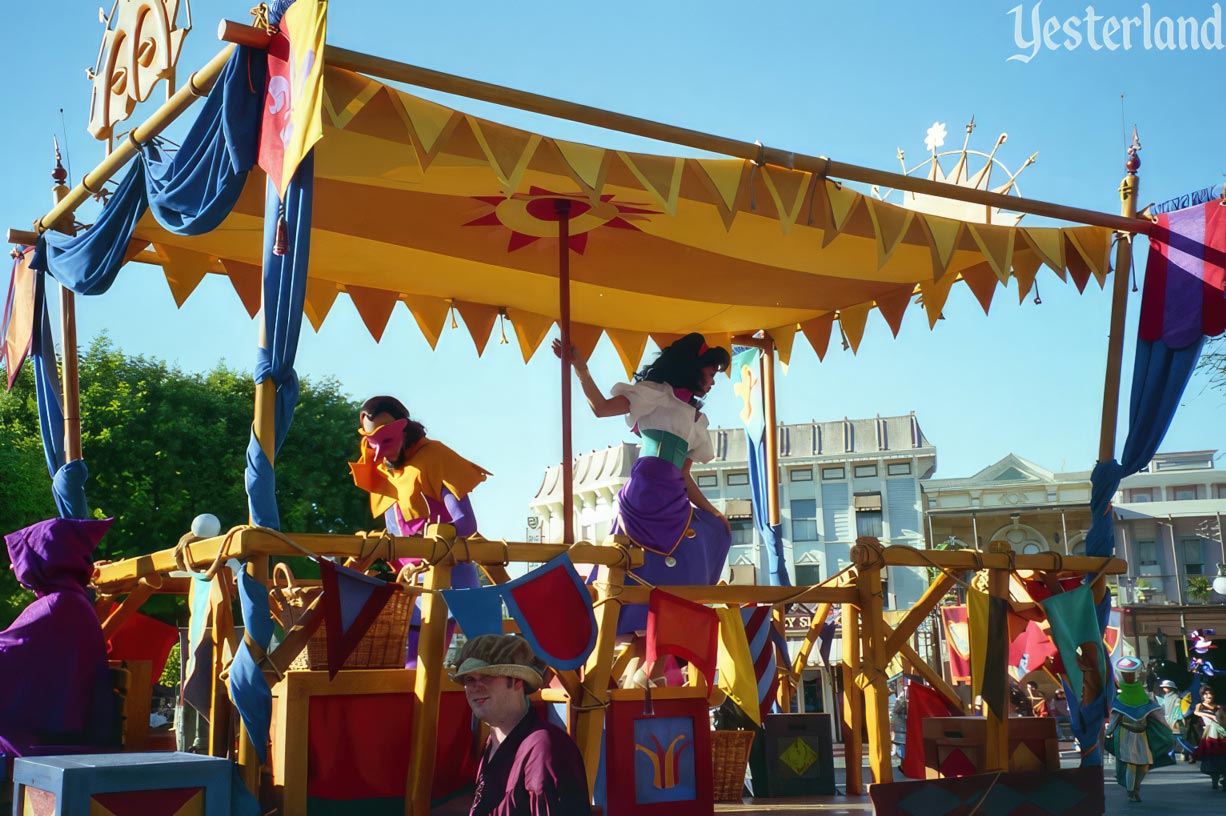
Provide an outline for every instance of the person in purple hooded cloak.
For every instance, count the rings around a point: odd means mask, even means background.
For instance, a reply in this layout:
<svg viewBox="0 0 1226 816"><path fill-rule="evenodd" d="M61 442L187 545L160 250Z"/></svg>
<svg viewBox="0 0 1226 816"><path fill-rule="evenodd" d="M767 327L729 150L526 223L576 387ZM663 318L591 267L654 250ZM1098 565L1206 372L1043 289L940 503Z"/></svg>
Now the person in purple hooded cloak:
<svg viewBox="0 0 1226 816"><path fill-rule="evenodd" d="M664 348L654 361L636 373L633 383L614 384L609 398L604 396L579 355L572 353L575 371L593 413L598 417L625 415L628 426L642 438L640 455L618 497L618 516L611 532L624 534L644 551L644 563L634 573L653 585L714 585L720 578L731 544L730 524L696 485L689 472L694 462L705 463L715 458L706 416L701 412L702 400L712 388L716 374L729 368L730 353L722 347L709 347L700 333L690 333ZM624 634L646 629L647 607L641 604L622 607L617 632ZM554 353L560 355L561 345L555 340Z"/></svg>
<svg viewBox="0 0 1226 816"><path fill-rule="evenodd" d="M86 588L94 570L91 554L111 524L111 520L54 519L40 522L4 537L16 579L37 597L0 636L0 753L9 757L63 752L107 744L113 738L115 709L108 670L106 642Z"/></svg>

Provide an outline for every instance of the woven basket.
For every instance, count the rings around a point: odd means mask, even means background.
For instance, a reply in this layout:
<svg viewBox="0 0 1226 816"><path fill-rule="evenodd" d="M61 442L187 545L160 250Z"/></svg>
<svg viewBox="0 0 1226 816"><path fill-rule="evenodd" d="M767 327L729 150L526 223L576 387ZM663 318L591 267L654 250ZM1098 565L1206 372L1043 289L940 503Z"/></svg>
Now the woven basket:
<svg viewBox="0 0 1226 816"><path fill-rule="evenodd" d="M724 731L716 730L711 732L711 740L714 800L718 802L741 802L745 779L746 769L755 735L755 731L741 730Z"/></svg>
<svg viewBox="0 0 1226 816"><path fill-rule="evenodd" d="M340 668L345 669L401 668L405 665L408 632L413 608L413 600L409 593L397 589L389 598L386 604ZM326 624L322 622L309 640L307 646L291 664L290 669L328 670Z"/></svg>

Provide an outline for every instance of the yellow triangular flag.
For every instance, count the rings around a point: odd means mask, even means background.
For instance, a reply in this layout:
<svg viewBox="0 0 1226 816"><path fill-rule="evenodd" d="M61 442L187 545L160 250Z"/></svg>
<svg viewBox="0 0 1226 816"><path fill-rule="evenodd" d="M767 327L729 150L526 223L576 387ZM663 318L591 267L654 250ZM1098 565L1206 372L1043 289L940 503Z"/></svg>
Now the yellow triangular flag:
<svg viewBox="0 0 1226 816"><path fill-rule="evenodd" d="M981 696L986 666L989 611L989 597L986 593L973 589L968 589L966 594L972 683L972 697Z"/></svg>
<svg viewBox="0 0 1226 816"><path fill-rule="evenodd" d="M873 225L877 248L877 268L881 269L889 260L901 242L912 222L915 212L901 207L897 207L875 199L870 195L863 199L868 207L869 214Z"/></svg>
<svg viewBox="0 0 1226 816"><path fill-rule="evenodd" d="M630 330L612 329L605 329L606 334L614 346L623 364L628 379L632 378L642 359L647 339L647 333Z"/></svg>
<svg viewBox="0 0 1226 816"><path fill-rule="evenodd" d="M499 313L498 308L484 304L469 303L457 301L455 307L462 317L476 347L479 358L483 353Z"/></svg>
<svg viewBox="0 0 1226 816"><path fill-rule="evenodd" d="M918 216L921 224L929 236L933 267L933 280L937 280L945 276L958 245L962 230L962 222L955 220L919 213Z"/></svg>
<svg viewBox="0 0 1226 816"><path fill-rule="evenodd" d="M716 207L724 223L726 229L730 229L737 212L737 201L747 173L749 162L742 160L712 159L690 159L691 165L697 170L697 175L712 194L712 202Z"/></svg>
<svg viewBox="0 0 1226 816"><path fill-rule="evenodd" d="M515 332L525 363L529 362L554 323L553 319L545 316L508 307L507 315Z"/></svg>
<svg viewBox="0 0 1226 816"><path fill-rule="evenodd" d="M433 350L436 347L449 314L450 304L448 300L432 297L406 294L402 296L420 330Z"/></svg>
<svg viewBox="0 0 1226 816"><path fill-rule="evenodd" d="M521 178L543 137L539 135L469 116L467 120L470 127L497 178L508 195L515 193Z"/></svg>
<svg viewBox="0 0 1226 816"><path fill-rule="evenodd" d="M1018 291L1019 303L1023 302L1032 288L1041 264L1038 252L1019 250L1014 252L1013 261L1013 273L1018 285Z"/></svg>
<svg viewBox="0 0 1226 816"><path fill-rule="evenodd" d="M842 231L855 211L861 205L862 194L828 179L825 182L825 202L828 208L828 228L823 236L823 248L829 245Z"/></svg>
<svg viewBox="0 0 1226 816"><path fill-rule="evenodd" d="M1021 233L1042 262L1054 271L1063 281L1065 278L1064 241L1060 228L1023 228Z"/></svg>
<svg viewBox="0 0 1226 816"><path fill-rule="evenodd" d="M571 343L577 349L579 356L586 361L590 358L603 333L603 329L593 326L576 323L571 323Z"/></svg>
<svg viewBox="0 0 1226 816"><path fill-rule="evenodd" d="M604 185L609 163L609 152L604 149L584 144L559 140L550 140L557 149L570 174L590 198L598 198Z"/></svg>
<svg viewBox="0 0 1226 816"><path fill-rule="evenodd" d="M897 337L906 309L910 304L914 289L914 285L904 285L892 293L879 296L876 301L877 307L891 329L893 336Z"/></svg>
<svg viewBox="0 0 1226 816"><path fill-rule="evenodd" d="M222 264L228 276L235 291L238 295L250 317L254 319L260 310L262 301L262 273L260 267L231 260L223 260Z"/></svg>
<svg viewBox="0 0 1226 816"><path fill-rule="evenodd" d="M967 223L967 227L991 268L1000 282L1007 283L1010 272L1015 236L1015 229L1010 227L983 224Z"/></svg>
<svg viewBox="0 0 1226 816"><path fill-rule="evenodd" d="M398 92L392 96L394 107L402 115L409 132L419 163L423 170L428 168L456 128L464 119L463 115L446 107L403 93Z"/></svg>
<svg viewBox="0 0 1226 816"><path fill-rule="evenodd" d="M386 86L363 75L344 71L324 71L324 111L329 117L334 128L343 130L376 93Z"/></svg>
<svg viewBox="0 0 1226 816"><path fill-rule="evenodd" d="M715 607L719 621L719 633L717 662L718 674L717 684L737 706L757 724L761 726L761 718L754 664L745 630L745 625L738 607Z"/></svg>
<svg viewBox="0 0 1226 816"><path fill-rule="evenodd" d="M990 264L986 263L979 263L961 272L962 277L984 310L986 316L989 312L990 305L999 282Z"/></svg>
<svg viewBox="0 0 1226 816"><path fill-rule="evenodd" d="M770 329L767 332L775 344L777 357L784 366L789 364L796 333L799 327L797 323L793 322L782 326Z"/></svg>
<svg viewBox="0 0 1226 816"><path fill-rule="evenodd" d="M217 259L203 254L182 249L173 246L154 244L154 252L164 260L162 264L166 279L177 307L181 307L208 272L220 272L222 268Z"/></svg>
<svg viewBox="0 0 1226 816"><path fill-rule="evenodd" d="M808 198L808 192L817 180L813 175L767 164L761 167L763 181L776 209L782 230L786 234L798 219Z"/></svg>
<svg viewBox="0 0 1226 816"><path fill-rule="evenodd" d="M315 331L319 331L335 301L339 291L335 283L312 278L308 278L306 286L304 305L304 312Z"/></svg>
<svg viewBox="0 0 1226 816"><path fill-rule="evenodd" d="M1105 286L1106 275L1110 269L1110 255L1112 232L1106 228L1089 226L1066 228L1063 232L1079 253L1101 287Z"/></svg>
<svg viewBox="0 0 1226 816"><path fill-rule="evenodd" d="M675 215L684 165L684 159L643 154L633 154L619 151L618 156L643 187L669 215Z"/></svg>
<svg viewBox="0 0 1226 816"><path fill-rule="evenodd" d="M839 321L853 354L857 352L860 343L862 339L871 305L867 303L863 303L839 310Z"/></svg>
<svg viewBox="0 0 1226 816"><path fill-rule="evenodd" d="M652 332L649 336L652 341L661 351L665 348L681 338L684 335L672 333Z"/></svg>
<svg viewBox="0 0 1226 816"><path fill-rule="evenodd" d="M927 314L931 330L942 316L942 310L957 277L956 273L948 273L937 281L924 281L919 284L922 302Z"/></svg>
<svg viewBox="0 0 1226 816"><path fill-rule="evenodd" d="M811 319L800 324L800 329L818 356L819 361L823 360L828 348L835 316L834 311Z"/></svg>
<svg viewBox="0 0 1226 816"><path fill-rule="evenodd" d="M351 285L346 285L346 291L371 335L378 344L381 338L397 301L397 294L391 291Z"/></svg>

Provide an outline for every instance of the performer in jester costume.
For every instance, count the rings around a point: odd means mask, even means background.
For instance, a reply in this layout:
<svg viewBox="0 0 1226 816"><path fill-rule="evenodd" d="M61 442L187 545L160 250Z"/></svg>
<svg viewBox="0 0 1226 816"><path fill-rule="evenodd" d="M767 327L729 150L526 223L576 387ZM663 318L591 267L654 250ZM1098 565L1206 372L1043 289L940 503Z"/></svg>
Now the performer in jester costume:
<svg viewBox="0 0 1226 816"><path fill-rule="evenodd" d="M1107 750L1117 758L1116 780L1125 787L1130 801L1140 803L1139 788L1149 768L1173 764L1170 753L1174 745L1174 735L1164 719L1162 706L1152 700L1146 691L1144 681L1139 675L1143 667L1142 661L1132 656L1124 656L1115 663L1119 689L1111 705L1111 714L1106 728Z"/></svg>

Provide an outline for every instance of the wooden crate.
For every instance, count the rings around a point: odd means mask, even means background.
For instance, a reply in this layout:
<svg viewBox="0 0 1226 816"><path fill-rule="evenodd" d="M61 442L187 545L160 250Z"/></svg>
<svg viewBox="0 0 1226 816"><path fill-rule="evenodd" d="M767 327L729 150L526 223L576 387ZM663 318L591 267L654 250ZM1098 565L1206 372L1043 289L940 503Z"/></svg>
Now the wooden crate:
<svg viewBox="0 0 1226 816"><path fill-rule="evenodd" d="M982 717L963 716L924 718L922 729L927 779L954 777L984 772L986 744L986 719ZM1049 717L1016 717L1008 719L1009 754L1009 771L1022 773L1060 770L1059 751L1055 720Z"/></svg>

